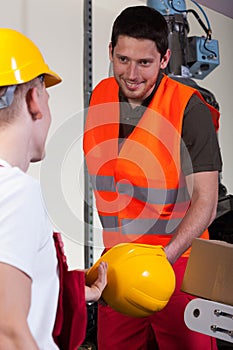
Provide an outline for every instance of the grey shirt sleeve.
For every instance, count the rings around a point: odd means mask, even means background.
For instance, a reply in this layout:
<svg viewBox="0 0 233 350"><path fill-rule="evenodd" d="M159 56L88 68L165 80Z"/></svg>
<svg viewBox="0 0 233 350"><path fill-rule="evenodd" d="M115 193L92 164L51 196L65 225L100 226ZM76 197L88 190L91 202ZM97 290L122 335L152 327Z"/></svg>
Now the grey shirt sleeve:
<svg viewBox="0 0 233 350"><path fill-rule="evenodd" d="M211 114L208 108L197 95L193 95L190 100L185 110L183 122L182 133L181 159L182 169L185 175L188 175L192 173L207 171L221 171L222 167L222 163L219 145ZM191 160L191 164L187 157L187 150Z"/></svg>

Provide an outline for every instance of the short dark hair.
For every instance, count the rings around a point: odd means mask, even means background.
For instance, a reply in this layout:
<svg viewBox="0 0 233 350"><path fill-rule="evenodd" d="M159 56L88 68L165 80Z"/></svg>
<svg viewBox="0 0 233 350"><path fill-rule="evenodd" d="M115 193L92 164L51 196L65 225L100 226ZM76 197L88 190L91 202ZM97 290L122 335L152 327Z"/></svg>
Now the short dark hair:
<svg viewBox="0 0 233 350"><path fill-rule="evenodd" d="M118 38L120 35L132 37L138 39L148 39L154 41L160 54L161 54L161 58L165 55L168 48L168 28L167 23L163 15L154 9L150 7L146 6L132 6L134 7L129 7L123 10L120 14L115 20L113 24L111 40L112 46L112 50L116 46Z"/></svg>
<svg viewBox="0 0 233 350"><path fill-rule="evenodd" d="M19 116L19 112L22 107L23 99L25 99L28 92L28 91L34 87L36 87L39 89L43 88L42 87L41 75L27 82L19 84L17 84L14 94L13 102L7 107L2 109L0 109L0 126L12 123L15 119L15 118ZM0 86L0 96L4 94L6 90L7 86Z"/></svg>

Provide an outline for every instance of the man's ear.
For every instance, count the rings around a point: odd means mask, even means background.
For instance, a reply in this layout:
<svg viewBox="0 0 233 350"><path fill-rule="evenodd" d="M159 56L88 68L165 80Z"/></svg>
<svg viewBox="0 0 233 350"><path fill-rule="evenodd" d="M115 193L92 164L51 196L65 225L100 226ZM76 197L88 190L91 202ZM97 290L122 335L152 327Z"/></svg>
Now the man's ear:
<svg viewBox="0 0 233 350"><path fill-rule="evenodd" d="M39 95L38 90L36 87L32 87L34 88L29 89L26 95L26 100L28 111L31 115L33 120L37 120L42 118L42 114L41 112L39 100Z"/></svg>
<svg viewBox="0 0 233 350"><path fill-rule="evenodd" d="M109 46L109 58L111 62L113 59L113 51L112 44L110 41Z"/></svg>
<svg viewBox="0 0 233 350"><path fill-rule="evenodd" d="M166 53L161 60L160 64L160 68L163 69L165 69L167 67L171 54L171 53L170 49L167 49Z"/></svg>

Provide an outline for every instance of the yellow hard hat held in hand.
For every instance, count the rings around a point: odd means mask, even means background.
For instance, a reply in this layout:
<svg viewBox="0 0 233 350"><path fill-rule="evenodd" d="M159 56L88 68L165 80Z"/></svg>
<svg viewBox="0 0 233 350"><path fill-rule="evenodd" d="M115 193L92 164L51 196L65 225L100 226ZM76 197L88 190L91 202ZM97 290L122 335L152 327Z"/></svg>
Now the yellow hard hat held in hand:
<svg viewBox="0 0 233 350"><path fill-rule="evenodd" d="M166 258L166 255L162 246L156 246L144 244L124 243L115 246L109 250L87 271L86 278L87 285L91 285L97 277L97 267L102 260L108 262L108 283L103 292L102 296L105 302L117 311L126 315L133 317L144 317L149 316L158 311L162 310L167 304L175 288L175 275L172 266Z"/></svg>

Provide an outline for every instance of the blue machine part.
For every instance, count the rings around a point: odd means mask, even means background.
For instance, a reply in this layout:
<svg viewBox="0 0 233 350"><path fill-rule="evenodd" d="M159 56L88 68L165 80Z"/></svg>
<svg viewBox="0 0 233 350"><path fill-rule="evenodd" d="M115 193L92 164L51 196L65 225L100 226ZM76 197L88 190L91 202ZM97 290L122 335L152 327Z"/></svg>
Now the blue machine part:
<svg viewBox="0 0 233 350"><path fill-rule="evenodd" d="M214 69L220 64L219 58L219 54L218 41L213 39L209 40L203 37L198 37L194 36L188 38L188 54L187 61L191 75L194 78L199 79L203 79Z"/></svg>
<svg viewBox="0 0 233 350"><path fill-rule="evenodd" d="M148 0L147 3L148 6L153 8L165 16L168 15L173 15L177 13L180 13L180 11L185 11L186 9L185 1L183 0ZM177 9L178 11L174 10Z"/></svg>

